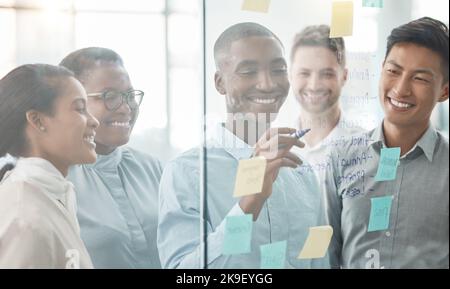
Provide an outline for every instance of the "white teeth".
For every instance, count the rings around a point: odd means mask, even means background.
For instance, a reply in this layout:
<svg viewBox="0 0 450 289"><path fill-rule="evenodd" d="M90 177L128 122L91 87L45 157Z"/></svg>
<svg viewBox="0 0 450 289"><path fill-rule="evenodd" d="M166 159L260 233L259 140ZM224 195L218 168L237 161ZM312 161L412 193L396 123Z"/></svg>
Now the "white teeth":
<svg viewBox="0 0 450 289"><path fill-rule="evenodd" d="M275 103L277 99L276 98L264 99L260 98L256 98L251 100L253 101L260 104L271 104Z"/></svg>
<svg viewBox="0 0 450 289"><path fill-rule="evenodd" d="M305 93L305 96L312 98L318 98L323 97L327 95L327 93Z"/></svg>
<svg viewBox="0 0 450 289"><path fill-rule="evenodd" d="M397 101L391 98L390 99L391 105L392 103L395 107L402 108L409 108L413 106L410 104Z"/></svg>
<svg viewBox="0 0 450 289"><path fill-rule="evenodd" d="M111 126L124 127L128 127L130 126L129 122L113 122L112 121Z"/></svg>
<svg viewBox="0 0 450 289"><path fill-rule="evenodd" d="M95 142L94 141L95 137L93 136L86 136L82 139L85 139L83 140L95 146Z"/></svg>
<svg viewBox="0 0 450 289"><path fill-rule="evenodd" d="M304 99L307 101L312 102L317 100L320 99L324 98L328 96L328 93L324 92L325 93L303 93Z"/></svg>

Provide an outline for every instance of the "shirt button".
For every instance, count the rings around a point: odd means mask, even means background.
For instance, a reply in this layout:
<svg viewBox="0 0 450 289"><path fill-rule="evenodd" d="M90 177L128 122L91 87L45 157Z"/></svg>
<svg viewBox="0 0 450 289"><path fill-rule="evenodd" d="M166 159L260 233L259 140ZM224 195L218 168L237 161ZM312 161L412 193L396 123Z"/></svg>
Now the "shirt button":
<svg viewBox="0 0 450 289"><path fill-rule="evenodd" d="M386 236L389 237L391 236L391 233L390 232L386 232Z"/></svg>

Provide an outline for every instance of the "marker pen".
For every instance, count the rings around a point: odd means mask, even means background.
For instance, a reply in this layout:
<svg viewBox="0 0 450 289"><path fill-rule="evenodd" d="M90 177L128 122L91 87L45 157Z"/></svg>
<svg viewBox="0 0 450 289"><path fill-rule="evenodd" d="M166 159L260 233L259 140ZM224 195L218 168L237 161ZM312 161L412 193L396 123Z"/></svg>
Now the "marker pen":
<svg viewBox="0 0 450 289"><path fill-rule="evenodd" d="M289 135L289 136L294 137L298 139L299 139L308 133L311 129L309 128L307 129L301 130L297 130L297 131ZM284 148L286 146L283 144L279 145L278 148L279 150Z"/></svg>

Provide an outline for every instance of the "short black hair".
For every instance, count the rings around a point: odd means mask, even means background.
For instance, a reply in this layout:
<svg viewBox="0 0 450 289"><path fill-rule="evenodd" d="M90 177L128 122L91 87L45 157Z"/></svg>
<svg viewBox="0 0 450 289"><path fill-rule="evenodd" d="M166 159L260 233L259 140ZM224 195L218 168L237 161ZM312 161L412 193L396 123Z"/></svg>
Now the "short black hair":
<svg viewBox="0 0 450 289"><path fill-rule="evenodd" d="M61 61L59 65L64 67L68 69L73 72L76 78L80 80L84 73L95 67L99 64L108 63L112 63L124 67L123 61L119 54L112 50L107 48L97 47L89 47L74 51L68 55Z"/></svg>
<svg viewBox="0 0 450 289"><path fill-rule="evenodd" d="M259 24L251 22L244 22L233 25L228 28L223 32L221 34L216 41L214 47L214 58L216 67L219 67L219 62L220 54L228 52L233 42L243 39L251 37L267 37L276 39L280 44L284 49L284 47L281 41L272 31L265 27Z"/></svg>
<svg viewBox="0 0 450 289"><path fill-rule="evenodd" d="M449 29L443 22L429 17L423 17L393 29L387 40L387 49L385 59L386 59L394 45L401 43L411 43L419 45L429 49L440 55L442 59L441 63L442 67L442 71L444 78L444 83L447 83L449 79Z"/></svg>
<svg viewBox="0 0 450 289"><path fill-rule="evenodd" d="M346 64L345 47L345 43L343 37L333 38L329 38L330 32L330 27L327 25L314 25L312 26L308 26L296 35L294 39L293 44L291 51L291 62L295 61L294 60L295 54L298 48L302 46L318 46L327 48L331 51L336 55L337 62L344 68Z"/></svg>

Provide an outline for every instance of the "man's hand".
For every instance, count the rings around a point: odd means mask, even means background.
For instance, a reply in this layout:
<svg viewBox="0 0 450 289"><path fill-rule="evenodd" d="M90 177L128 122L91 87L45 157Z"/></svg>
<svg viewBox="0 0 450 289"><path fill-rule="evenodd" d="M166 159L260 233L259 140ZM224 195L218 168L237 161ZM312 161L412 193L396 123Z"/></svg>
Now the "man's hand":
<svg viewBox="0 0 450 289"><path fill-rule="evenodd" d="M255 146L254 157L261 156L267 159L267 163L262 192L254 195L242 197L239 203L240 207L244 212L253 214L254 222L258 217L259 213L265 201L272 194L272 186L277 177L281 167L286 167L295 168L302 164L301 158L290 152L290 149L294 146L301 148L304 148L304 144L296 138L289 135L297 130L290 128L271 128L265 132Z"/></svg>

